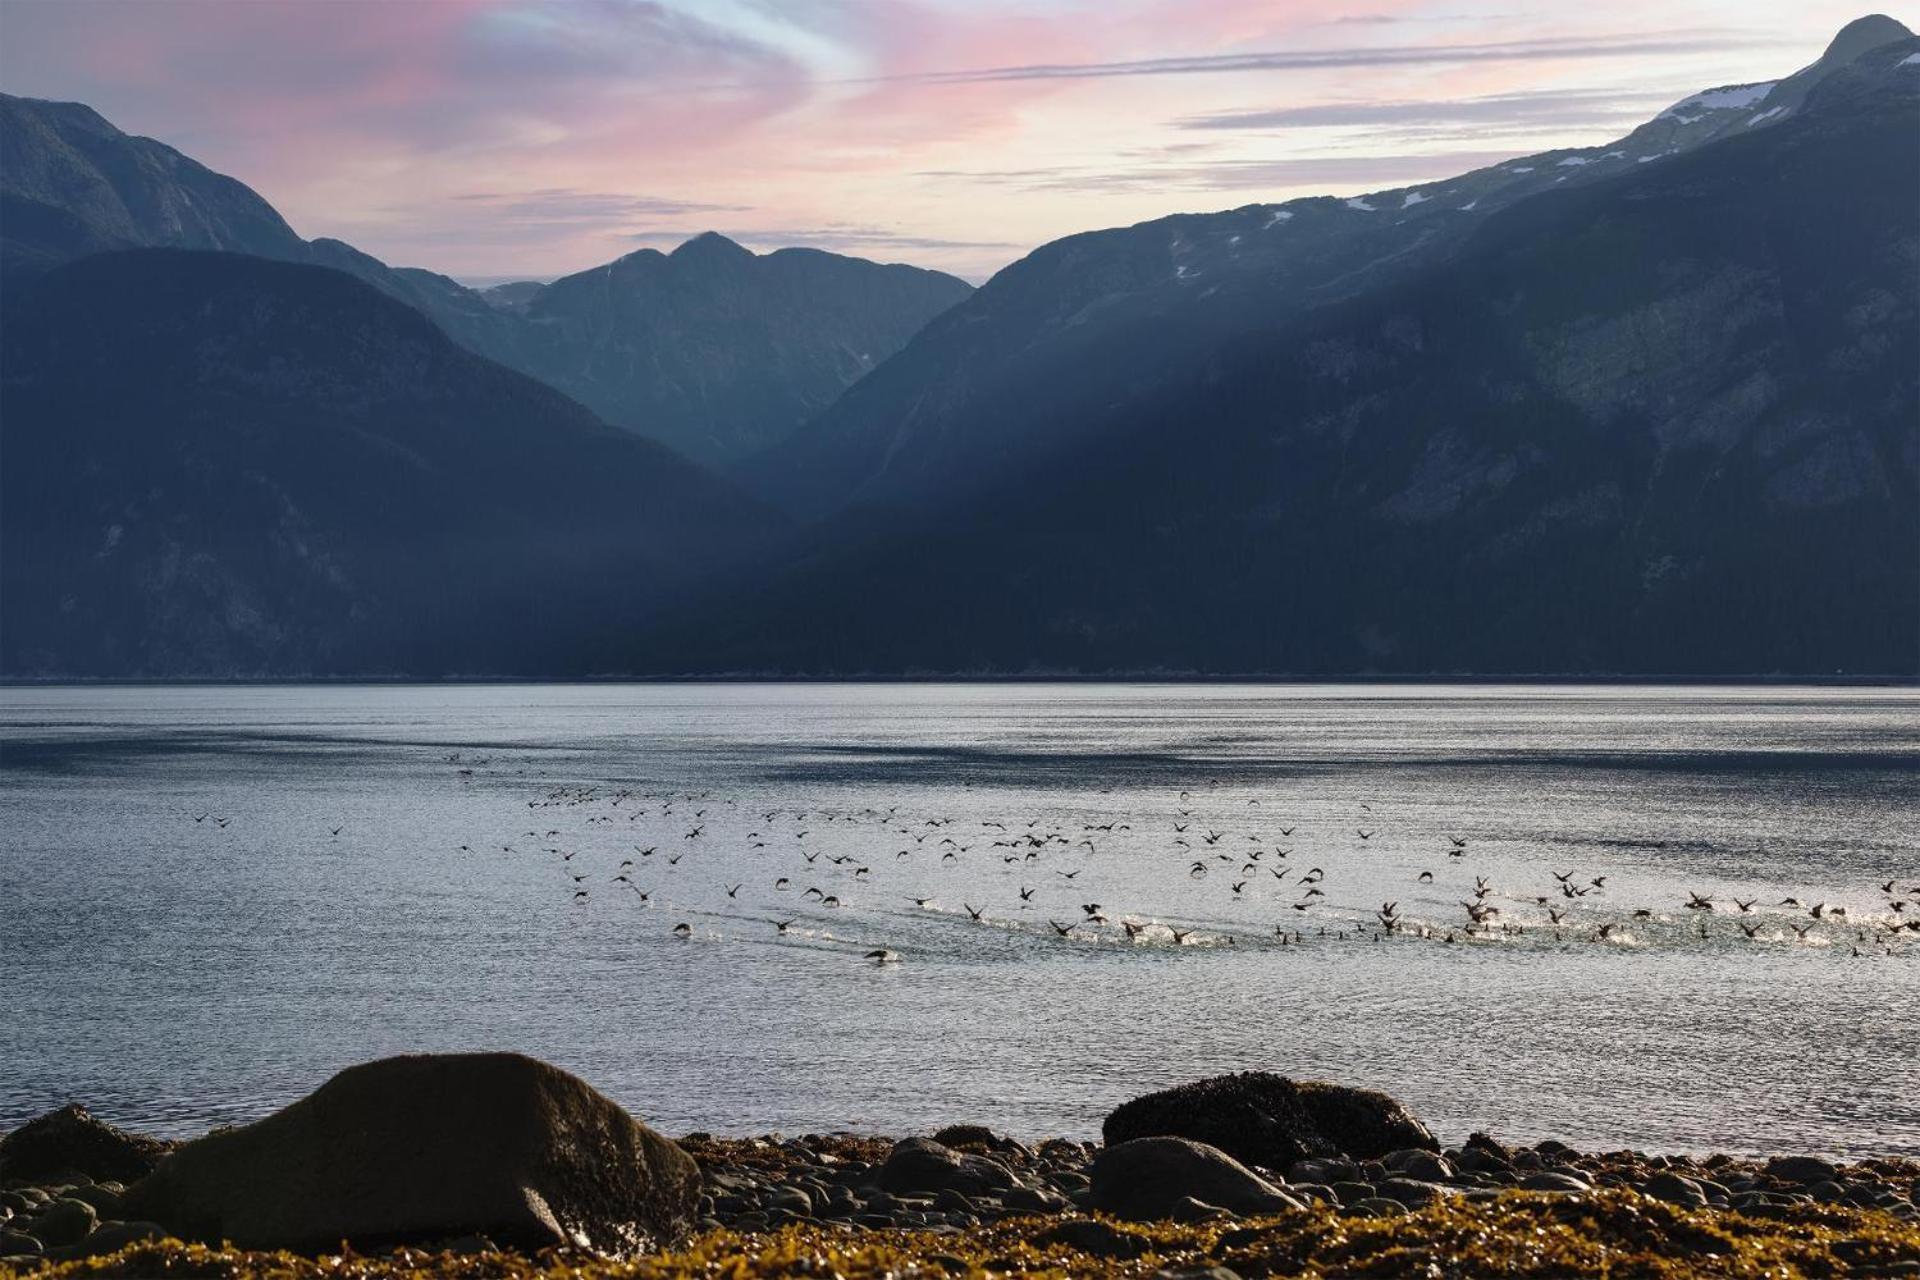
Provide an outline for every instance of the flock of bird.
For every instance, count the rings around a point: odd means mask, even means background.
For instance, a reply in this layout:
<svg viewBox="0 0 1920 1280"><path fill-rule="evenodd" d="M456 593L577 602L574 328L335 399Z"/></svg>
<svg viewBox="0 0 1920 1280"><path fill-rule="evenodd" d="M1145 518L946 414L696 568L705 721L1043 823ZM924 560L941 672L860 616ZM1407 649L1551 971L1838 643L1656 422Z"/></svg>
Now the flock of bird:
<svg viewBox="0 0 1920 1280"><path fill-rule="evenodd" d="M1161 807L1117 817L1079 813L1000 819L903 812L901 808L755 807L716 793L576 785L551 787L524 802L528 826L491 844L462 843L456 853L550 859L578 908L608 901L671 913L670 934L684 940L764 929L769 937L824 943L885 966L902 956L876 935L905 926L888 918L912 910L1047 940L1173 947L1420 941L1459 945L1522 941L1640 946L1696 938L1833 947L1852 955L1907 955L1920 936L1920 885L1893 878L1879 884L1874 910L1784 897L1693 892L1683 902L1615 903L1607 875L1543 867L1535 884L1504 883L1516 870L1509 856L1483 874L1474 867L1476 836L1393 832L1396 857L1377 858L1387 826L1362 802L1344 829L1312 830L1303 820L1266 815L1259 798L1231 800L1214 784ZM1160 911L1140 900L1143 885L1179 877L1183 892L1164 886ZM1397 871L1407 887L1402 896L1357 902L1362 891L1377 896ZM475 763L448 756L463 784L476 781ZM1408 846L1431 849L1417 872L1404 867ZM225 827L230 819L202 812L193 818ZM836 919L866 939L839 937Z"/></svg>
<svg viewBox="0 0 1920 1280"><path fill-rule="evenodd" d="M1445 832L1412 838L1432 863L1404 879L1421 902L1403 911L1400 898L1361 903L1334 892L1364 880L1376 893L1391 869L1369 859L1384 828L1365 802L1345 830L1310 831L1300 819L1260 819L1261 799L1239 801L1244 815L1227 821L1215 783L1200 794L1183 790L1167 808L1097 821L1057 814L1005 820L903 813L900 808L752 808L716 793L576 785L550 787L524 803L529 818L550 817L493 846L460 843L457 853L551 858L579 908L610 898L636 907L678 909L668 933L683 940L700 936L693 919L718 920L843 947L878 965L901 961L893 946L851 941L834 933L834 920L856 904L864 910L857 932L878 933L870 917L912 910L1063 942L1109 942L1145 946L1301 946L1323 942L1586 942L1636 946L1691 937L1845 948L1847 955L1907 955L1920 938L1920 884L1893 877L1877 885L1878 908L1853 913L1837 902L1689 891L1685 901L1633 906L1612 902L1608 875L1546 868L1536 884L1503 885L1472 867L1473 837ZM1142 876L1188 881L1177 916L1113 900L1138 894ZM716 860L740 877L702 886L706 866ZM203 809L191 821L225 831L235 819ZM474 783L478 764L448 755L464 784ZM989 889L979 872L983 865L1004 887ZM348 829L344 822L325 828L334 840ZM945 876L965 884L943 893Z"/></svg>

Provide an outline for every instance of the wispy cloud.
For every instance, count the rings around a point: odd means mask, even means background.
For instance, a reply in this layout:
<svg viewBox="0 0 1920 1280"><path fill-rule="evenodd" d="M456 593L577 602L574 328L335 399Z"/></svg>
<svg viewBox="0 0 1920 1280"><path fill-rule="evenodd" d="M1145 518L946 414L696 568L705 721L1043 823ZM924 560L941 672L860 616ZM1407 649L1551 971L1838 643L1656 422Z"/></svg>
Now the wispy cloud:
<svg viewBox="0 0 1920 1280"><path fill-rule="evenodd" d="M1389 126L1429 129L1440 126L1554 126L1572 128L1614 125L1640 120L1666 104L1664 93L1629 94L1573 89L1529 91L1450 100L1343 101L1274 108L1245 109L1175 119L1172 126L1187 130L1267 131L1284 129Z"/></svg>
<svg viewBox="0 0 1920 1280"><path fill-rule="evenodd" d="M491 217L509 221L549 224L585 224L601 226L641 219L711 213L736 213L748 210L750 206L611 192L599 192L560 187L518 192L470 192L453 195L452 200L484 208Z"/></svg>
<svg viewBox="0 0 1920 1280"><path fill-rule="evenodd" d="M1443 177L1495 156L1595 141L1698 89L1783 74L1812 59L1859 0L1626 0L1576 7L1563 0L0 0L0 87L34 96L86 101L124 129L160 138L259 189L304 234L338 236L388 260L467 275L560 275L716 225L758 248L790 243L924 263L978 278L1038 243L1090 227L1132 223L1183 207L1385 187Z"/></svg>
<svg viewBox="0 0 1920 1280"><path fill-rule="evenodd" d="M1335 154L1266 159L1225 159L1203 163L1129 168L1033 169L930 172L924 176L1006 186L1021 190L1098 194L1173 190L1210 191L1284 190L1292 194L1300 188L1382 189L1447 178L1515 158L1512 149L1394 154Z"/></svg>
<svg viewBox="0 0 1920 1280"><path fill-rule="evenodd" d="M1400 67L1425 65L1687 55L1782 44L1778 35L1736 30L1671 33L1656 37L1565 37L1491 43L1283 50L1101 62L1038 64L913 73L876 79L934 85L1014 81Z"/></svg>

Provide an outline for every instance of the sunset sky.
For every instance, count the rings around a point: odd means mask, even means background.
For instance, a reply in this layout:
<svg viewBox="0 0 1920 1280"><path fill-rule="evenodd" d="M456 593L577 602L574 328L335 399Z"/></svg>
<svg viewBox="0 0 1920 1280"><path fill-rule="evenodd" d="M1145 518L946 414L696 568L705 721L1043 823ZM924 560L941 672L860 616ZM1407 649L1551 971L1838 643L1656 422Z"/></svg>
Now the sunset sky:
<svg viewBox="0 0 1920 1280"><path fill-rule="evenodd" d="M260 190L304 236L337 236L398 265L426 266L464 278L550 277L715 228L761 249L796 243L943 268L978 281L1041 242L1073 231L1316 193L1348 194L1452 174L1511 154L1606 140L1699 87L1778 77L1813 59L1838 27L1869 10L1852 0L700 0L0 0L0 90L89 103L126 131L157 137ZM1912 5L1884 10L1916 26Z"/></svg>

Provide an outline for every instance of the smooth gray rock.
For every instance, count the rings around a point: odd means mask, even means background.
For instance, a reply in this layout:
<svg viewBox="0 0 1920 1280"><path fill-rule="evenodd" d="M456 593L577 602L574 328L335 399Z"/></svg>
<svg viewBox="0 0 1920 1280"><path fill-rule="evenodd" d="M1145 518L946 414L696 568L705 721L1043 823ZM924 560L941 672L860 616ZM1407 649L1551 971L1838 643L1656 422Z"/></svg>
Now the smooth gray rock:
<svg viewBox="0 0 1920 1280"><path fill-rule="evenodd" d="M1400 1176L1427 1182L1444 1182L1454 1177L1456 1172L1451 1163L1441 1154L1419 1149L1408 1149L1392 1153L1383 1160L1387 1167Z"/></svg>
<svg viewBox="0 0 1920 1280"><path fill-rule="evenodd" d="M977 1154L957 1152L931 1139L912 1137L898 1142L878 1172L878 1184L890 1192L928 1194L950 1189L965 1194L1003 1191L1016 1184L1011 1170L993 1158Z"/></svg>
<svg viewBox="0 0 1920 1280"><path fill-rule="evenodd" d="M78 1199L64 1198L54 1201L40 1212L33 1225L33 1234L47 1247L54 1248L75 1244L84 1239L93 1232L99 1220L92 1205Z"/></svg>
<svg viewBox="0 0 1920 1280"><path fill-rule="evenodd" d="M44 1246L38 1238L22 1232L8 1229L0 1229L0 1255L15 1256L38 1256L44 1253Z"/></svg>
<svg viewBox="0 0 1920 1280"><path fill-rule="evenodd" d="M1376 1186L1376 1194L1381 1197L1395 1200L1412 1208L1421 1208L1436 1201L1445 1193L1445 1189L1432 1183L1404 1177L1393 1177L1385 1180Z"/></svg>
<svg viewBox="0 0 1920 1280"><path fill-rule="evenodd" d="M1289 1182L1303 1182L1329 1184L1345 1181L1361 1181L1359 1167L1355 1162L1341 1157L1312 1157L1293 1162L1286 1170L1285 1176Z"/></svg>
<svg viewBox="0 0 1920 1280"><path fill-rule="evenodd" d="M1812 1156L1785 1156L1771 1159L1765 1167L1766 1174L1783 1181L1807 1184L1837 1180L1840 1171L1831 1162Z"/></svg>
<svg viewBox="0 0 1920 1280"><path fill-rule="evenodd" d="M1699 1184L1688 1178L1668 1170L1661 1170L1642 1183L1641 1192L1647 1196L1687 1207L1704 1207L1707 1202L1706 1194Z"/></svg>
<svg viewBox="0 0 1920 1280"><path fill-rule="evenodd" d="M764 1199L763 1207L767 1209L780 1209L804 1218L812 1216L814 1212L814 1204L807 1192L798 1187L789 1185L773 1189Z"/></svg>
<svg viewBox="0 0 1920 1280"><path fill-rule="evenodd" d="M1069 1202L1065 1197L1043 1189L1024 1185L1015 1185L1002 1196L1003 1203L1010 1209L1022 1212L1037 1213L1059 1212L1069 1207Z"/></svg>
<svg viewBox="0 0 1920 1280"><path fill-rule="evenodd" d="M107 1187L95 1184L72 1188L67 1192L68 1198L84 1201L93 1207L102 1220L111 1219L118 1215L123 1199L121 1194Z"/></svg>
<svg viewBox="0 0 1920 1280"><path fill-rule="evenodd" d="M1169 1217L1182 1199L1191 1198L1241 1214L1271 1213L1303 1207L1301 1203L1224 1152L1202 1143L1175 1137L1150 1137L1122 1143L1104 1150L1092 1165L1092 1203L1096 1208L1125 1218L1148 1219Z"/></svg>

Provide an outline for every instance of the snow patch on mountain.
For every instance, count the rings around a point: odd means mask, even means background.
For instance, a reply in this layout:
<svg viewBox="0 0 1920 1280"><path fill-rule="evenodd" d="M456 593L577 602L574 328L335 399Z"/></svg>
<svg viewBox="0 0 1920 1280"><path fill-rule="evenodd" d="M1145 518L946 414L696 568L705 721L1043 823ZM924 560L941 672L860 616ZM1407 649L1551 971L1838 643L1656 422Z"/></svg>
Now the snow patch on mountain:
<svg viewBox="0 0 1920 1280"><path fill-rule="evenodd" d="M1749 85L1725 87L1707 91L1685 99L1664 111L1656 118L1675 118L1685 125L1701 118L1697 113L1690 118L1683 114L1687 112L1702 112L1737 109L1754 106L1766 98L1778 82L1770 81Z"/></svg>

